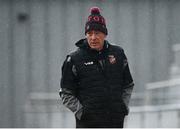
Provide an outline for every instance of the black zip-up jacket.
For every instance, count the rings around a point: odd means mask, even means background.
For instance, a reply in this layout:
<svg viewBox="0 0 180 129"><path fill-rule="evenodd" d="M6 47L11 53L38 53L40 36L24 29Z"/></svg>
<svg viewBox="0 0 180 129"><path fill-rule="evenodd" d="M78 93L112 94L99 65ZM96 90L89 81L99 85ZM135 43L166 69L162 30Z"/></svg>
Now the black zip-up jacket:
<svg viewBox="0 0 180 129"><path fill-rule="evenodd" d="M87 117L87 120L97 121L97 119L101 119L101 121L105 122L113 120L114 118L118 120L118 116L123 115L128 115L128 105L132 90L134 85L132 77L129 68L128 64L127 59L122 48L118 46L112 45L105 41L103 51L98 51L94 50L89 47L86 39L82 39L75 44L78 48L76 51L67 56L67 58L64 63L62 69L61 88L60 95L63 101L63 104L67 106L71 111L75 113L76 117L80 120Z"/></svg>

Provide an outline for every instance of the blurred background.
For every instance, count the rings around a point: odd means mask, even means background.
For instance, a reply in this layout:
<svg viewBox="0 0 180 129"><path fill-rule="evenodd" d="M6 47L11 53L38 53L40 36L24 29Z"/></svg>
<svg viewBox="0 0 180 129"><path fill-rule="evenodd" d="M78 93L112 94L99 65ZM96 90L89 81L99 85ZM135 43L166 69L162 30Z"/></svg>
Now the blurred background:
<svg viewBox="0 0 180 129"><path fill-rule="evenodd" d="M89 8L93 6L97 6L101 8L103 17L105 17L109 34L107 39L111 43L119 45L124 48L129 61L131 71L134 79L135 85L130 104L130 113L125 122L125 127L134 128L145 127L158 128L168 127L166 128L180 127L180 97L179 93L180 87L180 17L180 0L0 0L0 117L0 127L18 128L21 127L45 127L49 128L54 127L75 127L75 121L72 113L62 105L61 101L58 94L59 88L59 82L61 75L61 67L66 55L76 49L74 43L84 37L84 27L86 19L89 14Z"/></svg>

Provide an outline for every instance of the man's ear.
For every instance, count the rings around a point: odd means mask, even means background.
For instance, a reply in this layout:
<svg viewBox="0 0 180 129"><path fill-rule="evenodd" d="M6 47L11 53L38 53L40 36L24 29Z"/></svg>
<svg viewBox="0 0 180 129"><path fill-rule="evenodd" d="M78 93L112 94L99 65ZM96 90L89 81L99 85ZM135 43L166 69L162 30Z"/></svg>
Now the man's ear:
<svg viewBox="0 0 180 129"><path fill-rule="evenodd" d="M107 35L105 35L104 37L106 40Z"/></svg>

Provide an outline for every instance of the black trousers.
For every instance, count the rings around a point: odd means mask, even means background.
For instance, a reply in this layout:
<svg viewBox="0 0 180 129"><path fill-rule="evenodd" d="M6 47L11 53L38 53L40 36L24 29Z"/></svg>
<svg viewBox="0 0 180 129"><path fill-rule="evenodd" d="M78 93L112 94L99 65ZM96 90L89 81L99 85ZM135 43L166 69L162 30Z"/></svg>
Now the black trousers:
<svg viewBox="0 0 180 129"><path fill-rule="evenodd" d="M114 116L101 116L101 117L96 114L88 114L90 115L82 116L81 120L78 120L76 117L76 128L123 128L125 115L117 115L117 114Z"/></svg>

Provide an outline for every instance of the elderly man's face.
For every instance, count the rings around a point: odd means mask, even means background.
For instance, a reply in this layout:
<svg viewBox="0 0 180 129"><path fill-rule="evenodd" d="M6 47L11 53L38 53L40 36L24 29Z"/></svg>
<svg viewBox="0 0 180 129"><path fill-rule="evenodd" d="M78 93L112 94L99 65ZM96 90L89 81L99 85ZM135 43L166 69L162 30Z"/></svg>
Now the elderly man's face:
<svg viewBox="0 0 180 129"><path fill-rule="evenodd" d="M90 47L90 48L95 49L98 51L102 50L104 45L104 41L106 37L107 36L103 33L99 31L92 30L92 31L87 32L86 35L87 40Z"/></svg>

